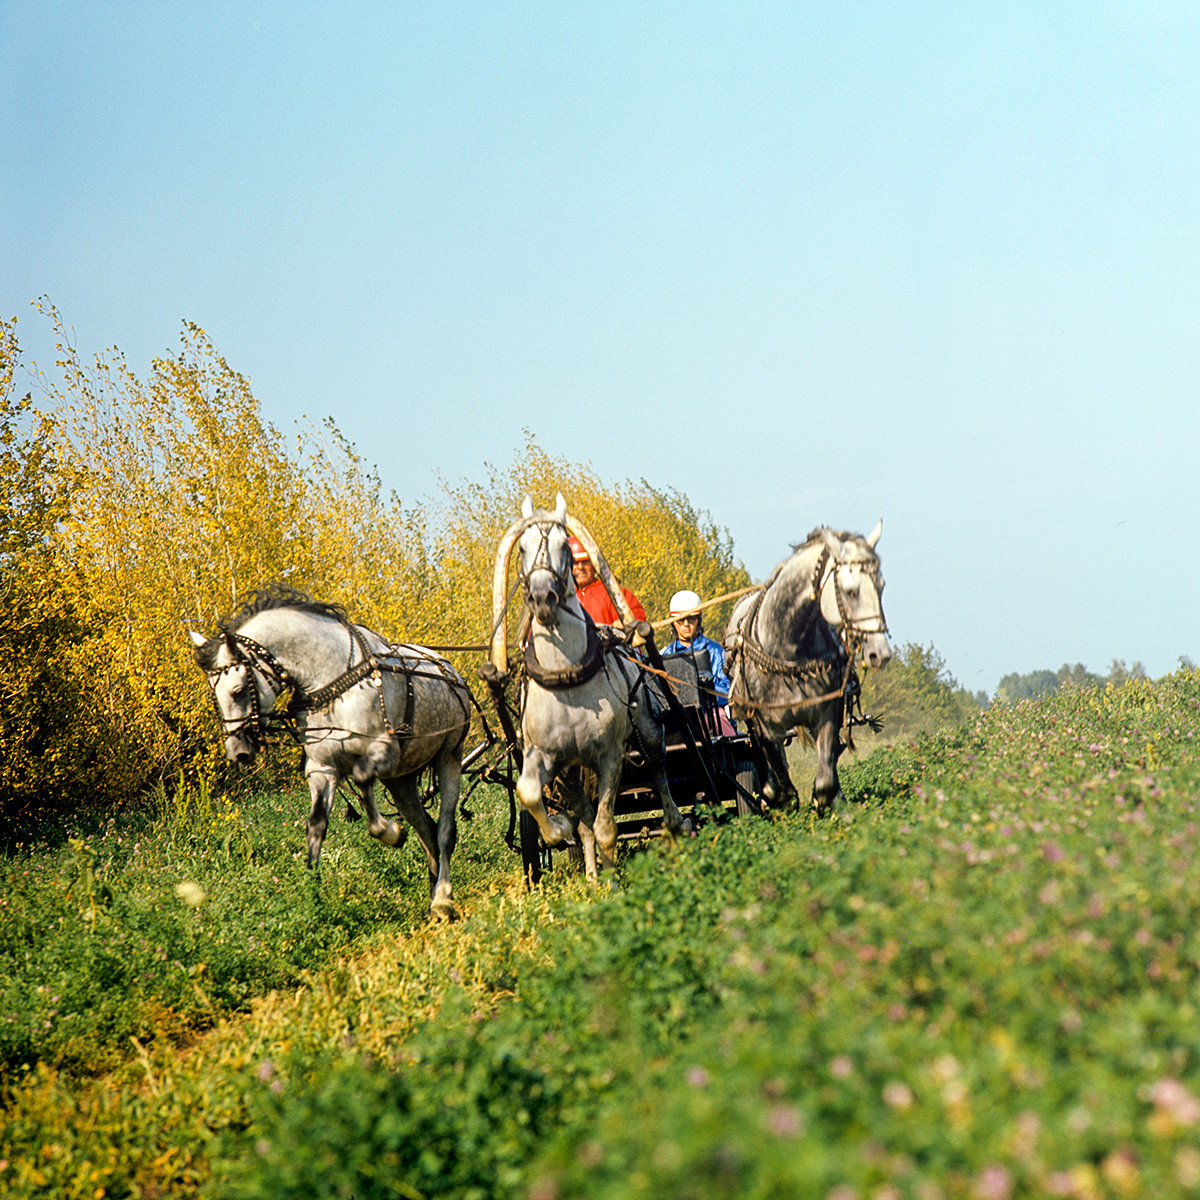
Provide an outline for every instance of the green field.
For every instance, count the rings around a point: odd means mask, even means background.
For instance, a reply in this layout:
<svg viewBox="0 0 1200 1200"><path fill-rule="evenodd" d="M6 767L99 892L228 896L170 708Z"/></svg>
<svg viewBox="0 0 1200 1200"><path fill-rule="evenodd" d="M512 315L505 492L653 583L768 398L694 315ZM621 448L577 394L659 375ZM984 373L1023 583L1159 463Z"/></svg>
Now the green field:
<svg viewBox="0 0 1200 1200"><path fill-rule="evenodd" d="M424 861L374 844L361 826L334 825L318 883L303 868L303 798L261 795L231 803L198 792L49 849L30 849L0 862L0 1034L6 1114L0 1137L0 1192L19 1197L533 1197L813 1197L824 1200L1182 1197L1200 1193L1200 761L1200 672L1183 671L1160 682L1064 691L1037 703L992 707L970 726L842 762L847 804L833 821L805 816L706 824L695 838L627 855L618 889L594 892L563 863L531 894L501 836L508 815L502 795L475 793L454 864L459 923L425 925Z"/></svg>

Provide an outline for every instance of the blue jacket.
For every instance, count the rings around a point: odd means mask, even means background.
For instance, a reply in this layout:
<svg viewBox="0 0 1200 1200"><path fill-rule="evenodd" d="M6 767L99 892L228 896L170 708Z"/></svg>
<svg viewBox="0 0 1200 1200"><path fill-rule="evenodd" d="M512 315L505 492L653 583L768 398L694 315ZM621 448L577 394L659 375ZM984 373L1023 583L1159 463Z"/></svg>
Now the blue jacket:
<svg viewBox="0 0 1200 1200"><path fill-rule="evenodd" d="M708 651L713 673L713 688L718 694L716 698L718 704L727 705L730 685L725 669L725 652L721 644L701 633L697 633L690 645L682 642L677 638L661 650L662 655L703 649Z"/></svg>

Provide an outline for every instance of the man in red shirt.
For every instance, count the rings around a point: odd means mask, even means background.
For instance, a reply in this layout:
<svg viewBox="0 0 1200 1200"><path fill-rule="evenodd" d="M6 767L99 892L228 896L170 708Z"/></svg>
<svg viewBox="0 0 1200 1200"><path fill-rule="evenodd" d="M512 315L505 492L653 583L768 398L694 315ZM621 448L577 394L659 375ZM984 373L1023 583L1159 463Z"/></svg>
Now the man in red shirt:
<svg viewBox="0 0 1200 1200"><path fill-rule="evenodd" d="M576 537L571 536L569 540L573 557L573 574L580 603L597 625L613 625L622 624L620 615L613 603L602 580L598 576L585 548ZM634 593L622 586L624 597L637 620L646 620L645 610Z"/></svg>

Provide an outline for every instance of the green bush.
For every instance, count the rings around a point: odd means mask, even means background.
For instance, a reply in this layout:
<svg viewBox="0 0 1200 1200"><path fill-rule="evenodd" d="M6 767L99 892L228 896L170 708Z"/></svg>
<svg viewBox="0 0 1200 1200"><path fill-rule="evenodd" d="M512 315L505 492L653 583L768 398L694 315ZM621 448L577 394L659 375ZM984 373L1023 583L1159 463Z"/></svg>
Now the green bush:
<svg viewBox="0 0 1200 1200"><path fill-rule="evenodd" d="M354 1200L449 1195L475 1200L522 1194L525 1164L537 1152L542 1131L558 1124L561 1084L550 1064L530 1064L524 1039L513 1040L505 1028L457 1014L453 1027L431 1033L403 1063L391 1067L347 1053L259 1064L249 1106L255 1137L250 1164L241 1155L217 1164L215 1193L232 1200L272 1200L280 1196L335 1196Z"/></svg>

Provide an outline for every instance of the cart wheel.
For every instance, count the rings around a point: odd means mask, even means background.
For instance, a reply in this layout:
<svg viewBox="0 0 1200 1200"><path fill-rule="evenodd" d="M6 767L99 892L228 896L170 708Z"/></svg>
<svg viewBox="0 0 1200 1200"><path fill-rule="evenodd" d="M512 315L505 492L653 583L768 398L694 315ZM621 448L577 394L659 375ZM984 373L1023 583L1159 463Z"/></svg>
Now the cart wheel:
<svg viewBox="0 0 1200 1200"><path fill-rule="evenodd" d="M542 867L540 843L540 832L534 818L523 808L519 815L519 836L521 855L526 881L529 887L539 882L543 872Z"/></svg>
<svg viewBox="0 0 1200 1200"><path fill-rule="evenodd" d="M736 798L737 815L761 815L758 799L760 784L757 766L750 758L738 763L735 777L738 788Z"/></svg>

